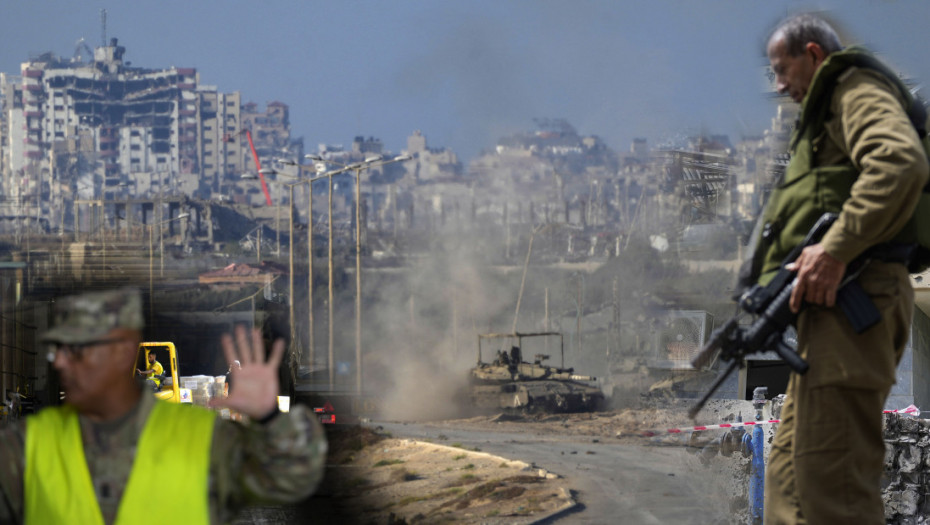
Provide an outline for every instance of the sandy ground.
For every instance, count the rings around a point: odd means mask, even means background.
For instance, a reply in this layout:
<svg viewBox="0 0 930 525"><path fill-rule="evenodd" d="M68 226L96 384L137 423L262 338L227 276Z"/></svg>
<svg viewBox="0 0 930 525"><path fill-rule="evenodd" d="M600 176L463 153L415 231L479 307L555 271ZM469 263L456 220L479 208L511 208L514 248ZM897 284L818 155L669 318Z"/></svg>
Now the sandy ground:
<svg viewBox="0 0 930 525"><path fill-rule="evenodd" d="M560 477L522 462L464 448L456 444L439 444L380 436L363 429L356 429L334 440L335 449L330 453L328 478L322 490L333 498L344 515L352 514L357 523L448 523L475 524L531 523L574 505L567 482Z"/></svg>
<svg viewBox="0 0 930 525"><path fill-rule="evenodd" d="M351 524L451 523L472 524L534 523L571 513L580 494L557 472L547 472L521 461L467 449L449 440L430 442L399 438L378 431L377 424L330 429L330 449L326 477L317 494L302 505L292 508L250 509L235 523L272 524L313 522ZM694 422L684 417L684 406L680 407L518 417L497 415L431 422L462 429L505 431L543 436L555 434L609 439L615 443L626 443L632 446L663 446L684 447L693 452L694 468L705 470L708 476L734 481L743 476L748 460L737 458L739 454L724 458L707 446L718 433L666 434L666 428L692 426ZM696 423L709 424L733 420L739 409L709 406ZM745 506L744 491L729 482L720 489L740 507Z"/></svg>

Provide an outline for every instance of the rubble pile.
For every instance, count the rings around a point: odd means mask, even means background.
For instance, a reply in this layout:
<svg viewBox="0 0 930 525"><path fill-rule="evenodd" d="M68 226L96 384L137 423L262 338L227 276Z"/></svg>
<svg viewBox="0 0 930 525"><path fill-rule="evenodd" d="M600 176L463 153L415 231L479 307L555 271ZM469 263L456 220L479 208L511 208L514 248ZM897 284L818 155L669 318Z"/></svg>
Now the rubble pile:
<svg viewBox="0 0 930 525"><path fill-rule="evenodd" d="M886 523L890 525L919 524L930 523L930 491L927 487L930 482L930 420L911 417L900 414L890 413L884 415L884 437L886 449L882 490Z"/></svg>

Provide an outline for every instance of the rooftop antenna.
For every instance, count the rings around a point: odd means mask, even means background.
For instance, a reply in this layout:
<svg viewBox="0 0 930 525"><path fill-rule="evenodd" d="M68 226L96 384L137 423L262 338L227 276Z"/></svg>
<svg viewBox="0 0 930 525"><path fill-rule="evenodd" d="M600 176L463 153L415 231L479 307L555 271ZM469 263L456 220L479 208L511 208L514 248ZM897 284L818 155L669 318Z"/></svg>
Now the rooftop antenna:
<svg viewBox="0 0 930 525"><path fill-rule="evenodd" d="M106 32L106 24L107 14L106 9L100 9L101 29L101 47L107 47Z"/></svg>

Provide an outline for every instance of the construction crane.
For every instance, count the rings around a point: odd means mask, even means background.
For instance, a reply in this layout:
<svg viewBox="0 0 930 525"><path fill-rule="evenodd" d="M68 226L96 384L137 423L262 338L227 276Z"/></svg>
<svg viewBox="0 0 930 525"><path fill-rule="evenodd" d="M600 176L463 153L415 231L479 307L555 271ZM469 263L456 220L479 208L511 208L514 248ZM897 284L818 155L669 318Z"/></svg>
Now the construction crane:
<svg viewBox="0 0 930 525"><path fill-rule="evenodd" d="M249 129L243 129L232 135L226 134L223 138L223 142L229 142L244 134L246 135L251 151L264 194L266 198L266 205L271 206L272 202L266 181L261 170L260 161L258 156Z"/></svg>

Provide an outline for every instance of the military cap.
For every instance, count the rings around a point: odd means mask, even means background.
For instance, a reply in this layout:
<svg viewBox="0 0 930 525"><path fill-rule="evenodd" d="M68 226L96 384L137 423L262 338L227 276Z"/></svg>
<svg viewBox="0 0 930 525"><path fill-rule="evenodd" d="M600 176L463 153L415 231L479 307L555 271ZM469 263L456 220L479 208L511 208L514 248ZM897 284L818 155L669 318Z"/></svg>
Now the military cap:
<svg viewBox="0 0 930 525"><path fill-rule="evenodd" d="M53 319L51 328L41 337L43 343L75 344L84 344L104 338L110 330L118 328L137 330L142 330L144 326L141 292L134 288L123 288L116 290L93 292L60 298L53 304Z"/></svg>

